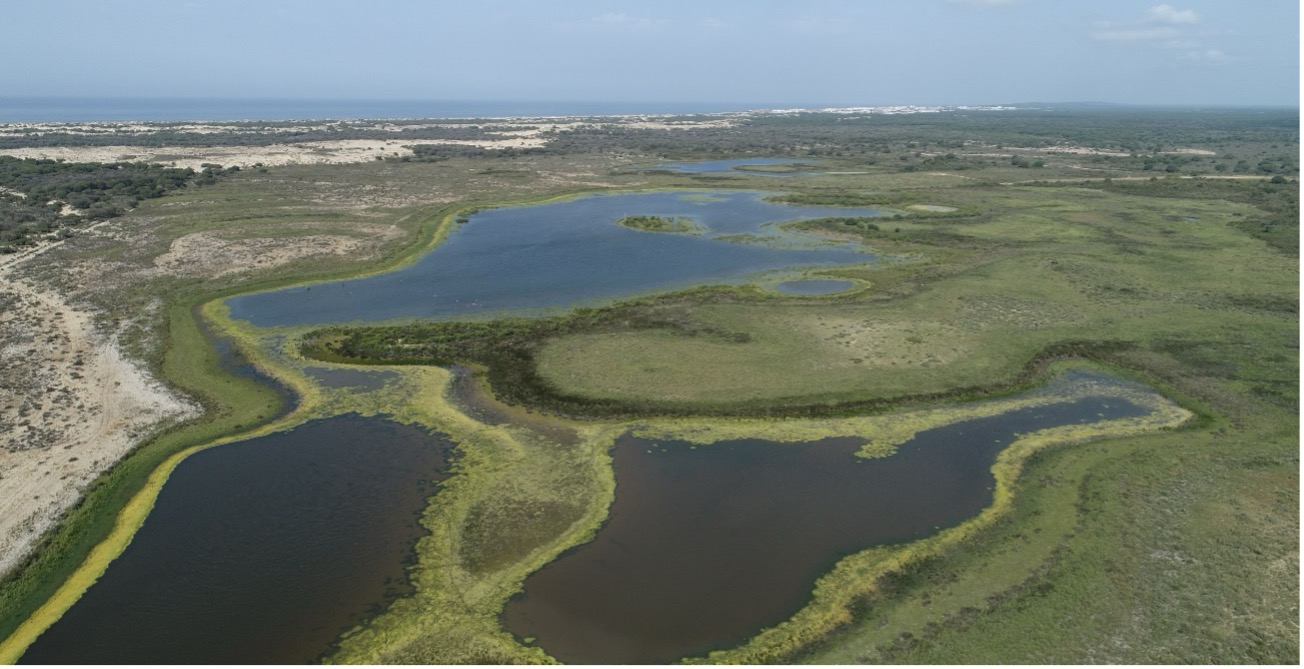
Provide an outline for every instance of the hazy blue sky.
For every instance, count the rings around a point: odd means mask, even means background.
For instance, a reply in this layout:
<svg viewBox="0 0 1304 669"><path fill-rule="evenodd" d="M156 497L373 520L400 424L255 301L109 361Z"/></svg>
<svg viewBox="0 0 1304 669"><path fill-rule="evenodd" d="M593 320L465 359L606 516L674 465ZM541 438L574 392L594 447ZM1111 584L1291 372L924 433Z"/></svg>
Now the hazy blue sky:
<svg viewBox="0 0 1304 669"><path fill-rule="evenodd" d="M1299 5L1297 0L757 0L560 1L488 0L425 1L193 0L13 0L5 2L0 41L0 96L254 97L484 100L670 101L871 104L944 104L1087 100L1132 103L1297 105L1299 101Z"/></svg>

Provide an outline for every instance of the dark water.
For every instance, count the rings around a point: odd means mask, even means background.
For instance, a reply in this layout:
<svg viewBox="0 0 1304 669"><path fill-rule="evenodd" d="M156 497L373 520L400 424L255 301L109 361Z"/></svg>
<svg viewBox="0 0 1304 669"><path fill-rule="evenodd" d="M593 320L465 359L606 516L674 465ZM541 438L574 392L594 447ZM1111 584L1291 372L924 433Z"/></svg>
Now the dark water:
<svg viewBox="0 0 1304 669"><path fill-rule="evenodd" d="M477 378L474 371L459 365L453 365L448 368L455 374L447 397L461 412L486 425L502 425L507 424L528 429L536 434L563 446L573 446L579 443L579 435L573 427L551 416L504 403L492 394L486 384Z"/></svg>
<svg viewBox="0 0 1304 669"><path fill-rule="evenodd" d="M304 369L312 378L324 387L333 388L351 388L365 391L378 390L384 387L386 383L399 377L399 373L388 370L377 370L338 368L316 367L311 366Z"/></svg>
<svg viewBox="0 0 1304 669"><path fill-rule="evenodd" d="M570 551L525 580L524 596L509 602L502 617L506 628L521 638L536 637L538 645L563 662L590 664L663 663L740 643L763 628L783 621L808 602L815 580L843 556L874 546L916 540L971 518L991 502L994 478L990 471L996 456L1018 433L1067 424L1143 415L1146 410L1123 399L1093 397L971 420L922 432L890 458L863 460L853 457L860 440L840 437L797 445L742 439L693 448L686 442L655 442L626 436L614 448L617 493L607 522L592 542Z"/></svg>
<svg viewBox="0 0 1304 669"><path fill-rule="evenodd" d="M0 97L0 122L149 121L336 119L381 118L470 118L536 116L587 116L653 114L699 114L773 108L774 104L675 102L499 101L411 100L361 100L198 98L72 98L68 97L10 98Z"/></svg>
<svg viewBox="0 0 1304 669"><path fill-rule="evenodd" d="M741 170L746 171L746 167L755 166L797 164L810 162L801 159L783 158L747 158L741 159L687 162L671 162L658 164L653 169L674 171L688 173L728 173ZM789 176L797 173L775 173L760 171L747 171L748 174L758 174L776 176Z"/></svg>
<svg viewBox="0 0 1304 669"><path fill-rule="evenodd" d="M779 283L775 288L780 292L795 295L818 295L838 293L848 290L855 285L853 281L829 279L805 279Z"/></svg>
<svg viewBox="0 0 1304 669"><path fill-rule="evenodd" d="M738 282L757 272L795 266L866 262L874 258L847 246L820 245L811 238L787 235L768 224L800 218L879 215L880 210L837 207L796 206L765 202L766 193L748 191L622 193L590 196L556 203L484 210L453 232L445 242L406 268L369 277L239 296L227 300L232 315L261 327L462 315L516 309L556 307L699 284ZM630 214L689 216L709 229L705 236L658 234L632 230L615 223ZM723 237L748 234L769 243L740 243Z"/></svg>
<svg viewBox="0 0 1304 669"><path fill-rule="evenodd" d="M24 654L22 663L61 664L271 664L311 662L331 647L340 634L363 620L391 598L408 591L405 569L415 541L424 533L417 519L447 467L448 442L423 430L384 419L351 415L310 422L293 430L202 451L183 461L163 488L156 506L129 546L92 588Z"/></svg>

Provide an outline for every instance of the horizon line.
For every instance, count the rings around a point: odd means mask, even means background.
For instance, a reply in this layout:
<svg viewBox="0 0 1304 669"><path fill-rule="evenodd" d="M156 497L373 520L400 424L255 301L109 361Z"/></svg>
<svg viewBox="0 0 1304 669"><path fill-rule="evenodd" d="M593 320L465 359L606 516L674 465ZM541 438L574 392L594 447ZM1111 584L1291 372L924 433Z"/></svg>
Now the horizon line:
<svg viewBox="0 0 1304 669"><path fill-rule="evenodd" d="M93 101L100 100L147 101L151 100L261 102L358 102L381 103L488 103L585 104L710 105L714 106L737 105L755 108L864 108L909 106L924 107L1062 105L1095 105L1129 107L1205 107L1258 108L1262 107L1299 108L1300 103L1152 102L1124 102L1105 100L1066 99L1062 100L1031 100L988 102L851 102L698 100L684 99L644 100L619 99L471 98L373 97L299 97L251 96L136 95L0 95L0 101L45 100Z"/></svg>

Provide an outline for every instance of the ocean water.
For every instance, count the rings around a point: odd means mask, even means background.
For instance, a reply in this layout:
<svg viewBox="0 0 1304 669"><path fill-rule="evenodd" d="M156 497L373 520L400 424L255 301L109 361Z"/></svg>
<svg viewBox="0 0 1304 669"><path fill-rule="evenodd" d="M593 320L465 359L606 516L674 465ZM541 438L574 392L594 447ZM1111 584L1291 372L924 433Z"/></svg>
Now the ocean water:
<svg viewBox="0 0 1304 669"><path fill-rule="evenodd" d="M175 98L0 98L0 122L149 121L260 120L392 118L438 118L663 114L712 113L783 107L779 104L661 102L509 101L391 100L346 100Z"/></svg>

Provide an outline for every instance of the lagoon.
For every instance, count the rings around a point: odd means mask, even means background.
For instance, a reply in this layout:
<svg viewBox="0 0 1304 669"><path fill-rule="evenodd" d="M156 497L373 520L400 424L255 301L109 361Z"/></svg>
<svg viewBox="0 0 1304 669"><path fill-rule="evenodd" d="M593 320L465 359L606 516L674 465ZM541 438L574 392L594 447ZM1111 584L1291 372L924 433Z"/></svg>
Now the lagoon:
<svg viewBox="0 0 1304 669"><path fill-rule="evenodd" d="M416 540L425 533L418 519L438 481L447 477L449 442L424 430L376 417L348 415L307 423L289 431L229 444L197 453L182 461L162 489L154 509L122 555L70 610L29 647L20 662L35 664L300 664L314 661L330 650L340 635L409 590L406 574Z"/></svg>
<svg viewBox="0 0 1304 669"><path fill-rule="evenodd" d="M226 300L234 317L262 327L463 316L597 304L617 298L709 284L742 283L768 271L806 266L864 263L876 259L862 247L787 231L779 223L805 218L882 215L878 209L789 205L764 201L772 192L710 190L596 194L557 202L489 209L471 215L443 243L408 266L383 274L238 296ZM615 222L628 215L687 216L708 229L705 235L697 236L630 230Z"/></svg>
<svg viewBox="0 0 1304 669"><path fill-rule="evenodd" d="M510 602L503 613L504 625L521 639L529 638L562 662L589 664L666 663L741 643L761 630L789 618L809 601L816 579L843 557L870 547L914 541L969 519L991 504L995 480L991 470L997 454L1023 433L1052 427L1145 415L1149 411L1121 397L1092 396L962 421L921 432L888 458L860 459L855 454L863 440L848 436L803 443L739 440L703 445L623 436L613 451L617 490L608 520L591 542L573 549L526 579L523 594Z"/></svg>

